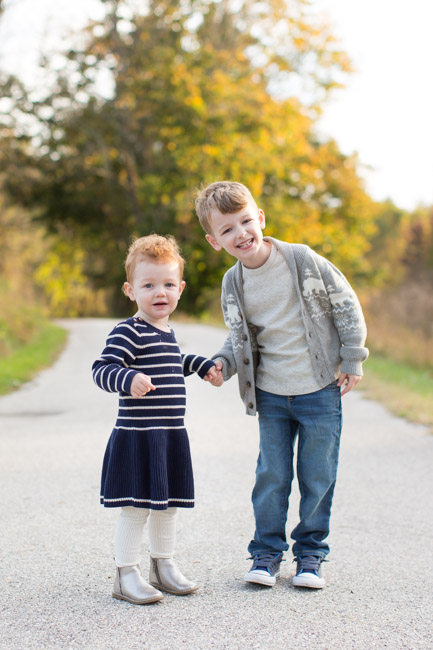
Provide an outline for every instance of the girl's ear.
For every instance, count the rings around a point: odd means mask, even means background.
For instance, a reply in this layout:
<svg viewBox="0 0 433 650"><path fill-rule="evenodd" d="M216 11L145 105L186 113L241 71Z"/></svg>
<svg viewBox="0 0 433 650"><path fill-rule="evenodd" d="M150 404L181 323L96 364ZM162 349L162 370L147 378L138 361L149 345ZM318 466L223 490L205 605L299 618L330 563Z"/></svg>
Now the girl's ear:
<svg viewBox="0 0 433 650"><path fill-rule="evenodd" d="M218 252L222 250L222 246L218 244L218 243L215 238L211 235L210 234L206 234L205 237L209 244Z"/></svg>
<svg viewBox="0 0 433 650"><path fill-rule="evenodd" d="M124 282L123 287L124 294L129 297L131 301L135 301L133 289L131 285L127 282Z"/></svg>

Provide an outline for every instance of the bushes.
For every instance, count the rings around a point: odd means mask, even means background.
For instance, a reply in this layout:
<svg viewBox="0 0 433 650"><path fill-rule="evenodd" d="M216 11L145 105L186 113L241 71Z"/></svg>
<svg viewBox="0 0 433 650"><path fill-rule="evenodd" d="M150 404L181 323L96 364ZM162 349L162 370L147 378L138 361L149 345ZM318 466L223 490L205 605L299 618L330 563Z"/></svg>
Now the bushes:
<svg viewBox="0 0 433 650"><path fill-rule="evenodd" d="M30 306L23 303L18 294L14 295L2 287L0 293L0 394L6 393L17 388L24 382L29 380L41 369L51 364L61 350L66 339L66 331L50 323L42 309L34 305Z"/></svg>
<svg viewBox="0 0 433 650"><path fill-rule="evenodd" d="M368 329L368 344L373 350L390 358L422 368L429 367L433 370L433 278L427 273L415 279L409 279L399 286L376 294L371 297L365 310Z"/></svg>
<svg viewBox="0 0 433 650"><path fill-rule="evenodd" d="M32 340L40 329L42 324L46 321L46 317L42 310L35 306L29 306L23 303L19 295L0 287L0 358L10 355L17 349Z"/></svg>

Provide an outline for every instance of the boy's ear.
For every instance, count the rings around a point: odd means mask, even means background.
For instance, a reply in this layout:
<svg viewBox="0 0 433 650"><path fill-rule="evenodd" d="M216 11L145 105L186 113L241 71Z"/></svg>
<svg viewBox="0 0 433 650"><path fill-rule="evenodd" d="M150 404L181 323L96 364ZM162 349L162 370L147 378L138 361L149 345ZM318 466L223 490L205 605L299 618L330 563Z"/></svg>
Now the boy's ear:
<svg viewBox="0 0 433 650"><path fill-rule="evenodd" d="M205 237L209 244L218 252L222 250L222 246L218 244L218 243L215 238L211 235L210 234L206 234Z"/></svg>
<svg viewBox="0 0 433 650"><path fill-rule="evenodd" d="M261 209L258 210L259 223L262 230L265 228L265 214L263 210Z"/></svg>
<svg viewBox="0 0 433 650"><path fill-rule="evenodd" d="M129 297L131 301L135 301L133 290L131 286L128 282L124 282L123 287L124 294Z"/></svg>

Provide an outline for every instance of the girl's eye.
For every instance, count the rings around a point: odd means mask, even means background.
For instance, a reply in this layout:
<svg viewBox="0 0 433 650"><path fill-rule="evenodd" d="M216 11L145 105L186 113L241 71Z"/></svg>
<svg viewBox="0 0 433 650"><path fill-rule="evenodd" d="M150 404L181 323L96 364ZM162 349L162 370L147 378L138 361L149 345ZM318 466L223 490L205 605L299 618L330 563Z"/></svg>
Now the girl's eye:
<svg viewBox="0 0 433 650"><path fill-rule="evenodd" d="M174 283L166 283L166 287L169 287L170 288L175 286Z"/></svg>
<svg viewBox="0 0 433 650"><path fill-rule="evenodd" d="M152 288L152 284L151 283L147 283L143 286L148 289Z"/></svg>

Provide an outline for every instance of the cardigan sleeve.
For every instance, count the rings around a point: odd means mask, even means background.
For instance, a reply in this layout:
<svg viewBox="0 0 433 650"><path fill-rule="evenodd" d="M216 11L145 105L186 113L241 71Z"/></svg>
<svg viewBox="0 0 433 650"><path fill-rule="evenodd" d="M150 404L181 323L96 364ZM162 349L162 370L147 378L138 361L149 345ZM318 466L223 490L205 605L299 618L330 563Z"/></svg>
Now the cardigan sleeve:
<svg viewBox="0 0 433 650"><path fill-rule="evenodd" d="M362 375L362 364L367 358L369 353L365 345L367 330L361 306L355 292L343 274L327 259L312 251L323 280L330 303L333 322L338 332L341 345L340 350L340 356L342 360L341 372L349 374Z"/></svg>
<svg viewBox="0 0 433 650"><path fill-rule="evenodd" d="M224 381L230 379L233 375L237 373L237 369L236 360L233 348L232 327L239 317L237 309L233 309L233 296L228 289L230 282L230 275L232 268L225 275L222 283L221 306L225 323L229 330L228 334L223 345L217 353L211 356L213 360L220 360L222 363L222 372ZM227 298L229 292L230 294L230 303Z"/></svg>
<svg viewBox="0 0 433 650"><path fill-rule="evenodd" d="M232 345L231 334L229 333L221 349L215 354L211 357L214 361L219 360L222 362L222 372L224 381L226 381L232 377L237 372L237 368L233 351Z"/></svg>
<svg viewBox="0 0 433 650"><path fill-rule="evenodd" d="M117 325L111 332L107 338L106 345L99 358L93 363L92 368L93 379L97 386L108 392L114 392L130 394L130 389L133 378L138 372L128 367L135 361L137 354L137 334L132 326L128 323L122 322Z"/></svg>

